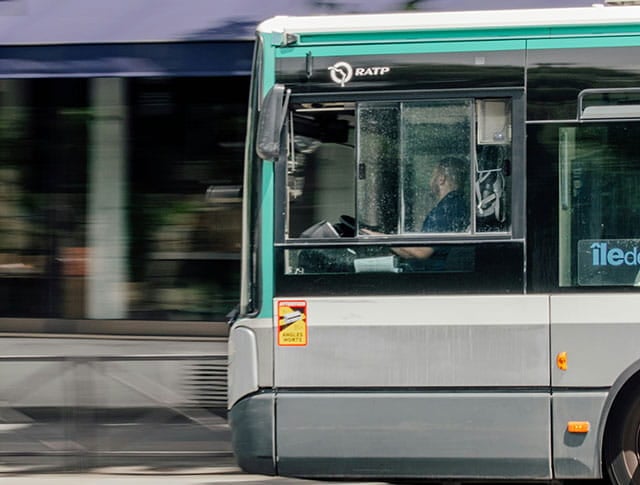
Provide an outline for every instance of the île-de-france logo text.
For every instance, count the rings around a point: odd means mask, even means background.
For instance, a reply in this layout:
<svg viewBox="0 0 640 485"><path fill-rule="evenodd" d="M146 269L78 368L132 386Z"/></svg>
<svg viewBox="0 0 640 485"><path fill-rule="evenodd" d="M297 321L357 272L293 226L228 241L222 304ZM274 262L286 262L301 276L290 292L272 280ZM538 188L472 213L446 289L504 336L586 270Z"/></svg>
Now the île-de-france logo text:
<svg viewBox="0 0 640 485"><path fill-rule="evenodd" d="M333 81L343 87L354 77L366 77L383 76L390 72L391 68L386 66L364 67L358 67L354 68L348 63L343 61L339 61L327 69L330 71L330 76Z"/></svg>

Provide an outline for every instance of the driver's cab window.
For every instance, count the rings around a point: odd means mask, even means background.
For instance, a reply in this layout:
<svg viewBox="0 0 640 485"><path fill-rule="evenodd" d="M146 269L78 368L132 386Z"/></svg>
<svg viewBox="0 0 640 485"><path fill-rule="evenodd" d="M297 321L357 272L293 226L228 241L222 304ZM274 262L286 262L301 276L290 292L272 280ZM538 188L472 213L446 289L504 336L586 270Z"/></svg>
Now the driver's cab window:
<svg viewBox="0 0 640 485"><path fill-rule="evenodd" d="M313 249L293 249L289 251L287 274L302 274L312 272L357 272L365 266L360 260L374 261L373 269L392 272L446 270L445 260L452 251L448 243L461 247L460 242L492 234L510 234L511 105L510 98L455 98L396 102L381 101L293 104L288 129L289 151L287 166L287 198L285 240L314 240ZM438 265L416 264L416 260L432 259L441 259ZM344 238L352 238L354 245L346 248ZM341 243L330 247L331 239Z"/></svg>
<svg viewBox="0 0 640 485"><path fill-rule="evenodd" d="M472 137L470 127L472 123L472 103L468 100L455 101L429 101L409 103L379 104L372 103L362 104L358 111L360 156L358 162L358 217L360 225L369 227L386 234L435 233L462 233L470 231L470 196L472 192L470 182Z"/></svg>
<svg viewBox="0 0 640 485"><path fill-rule="evenodd" d="M294 113L290 134L290 151L287 167L288 216L285 235L289 238L305 237L313 234L312 225L325 222L335 225L343 215L355 216L355 162L356 158L355 123L355 105L348 104L318 106L301 105Z"/></svg>

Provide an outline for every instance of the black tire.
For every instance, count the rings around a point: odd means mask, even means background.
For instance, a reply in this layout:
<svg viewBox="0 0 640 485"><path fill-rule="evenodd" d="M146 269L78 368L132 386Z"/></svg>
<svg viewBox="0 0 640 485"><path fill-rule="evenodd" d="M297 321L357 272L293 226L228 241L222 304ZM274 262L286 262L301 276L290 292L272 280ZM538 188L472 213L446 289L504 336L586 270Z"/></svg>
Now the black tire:
<svg viewBox="0 0 640 485"><path fill-rule="evenodd" d="M612 483L620 485L626 485L633 484L640 485L640 394L630 399L629 404L616 411L606 433L604 460Z"/></svg>

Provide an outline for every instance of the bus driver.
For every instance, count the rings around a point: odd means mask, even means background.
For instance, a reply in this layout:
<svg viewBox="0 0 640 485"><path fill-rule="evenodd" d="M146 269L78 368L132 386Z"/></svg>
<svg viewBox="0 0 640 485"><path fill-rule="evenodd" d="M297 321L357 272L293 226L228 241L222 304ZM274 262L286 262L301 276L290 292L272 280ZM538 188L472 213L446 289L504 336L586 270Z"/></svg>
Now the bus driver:
<svg viewBox="0 0 640 485"><path fill-rule="evenodd" d="M457 157L446 157L437 162L430 180L430 188L436 200L436 204L427 215L422 225L421 232L428 233L440 233L463 232L467 230L470 221L468 201L465 196L463 188L468 178L468 163ZM410 259L426 259L436 257L446 257L447 251L433 247L424 246L422 247L397 247L393 248L394 253L403 258ZM363 228L360 232L370 235L380 235L380 233Z"/></svg>

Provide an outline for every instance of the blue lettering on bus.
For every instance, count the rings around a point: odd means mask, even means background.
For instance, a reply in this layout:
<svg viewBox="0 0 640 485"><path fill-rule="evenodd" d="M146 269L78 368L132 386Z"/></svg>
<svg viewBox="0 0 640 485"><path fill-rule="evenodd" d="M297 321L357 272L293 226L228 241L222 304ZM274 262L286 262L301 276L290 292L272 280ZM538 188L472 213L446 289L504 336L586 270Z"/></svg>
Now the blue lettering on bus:
<svg viewBox="0 0 640 485"><path fill-rule="evenodd" d="M619 247L609 247L608 243L604 242L596 242L590 245L590 249L592 250L592 266L619 266L623 265L628 266L636 266L640 265L640 253L637 247L626 251Z"/></svg>

